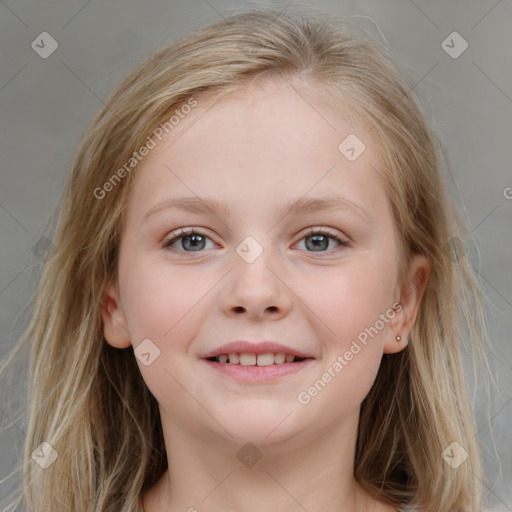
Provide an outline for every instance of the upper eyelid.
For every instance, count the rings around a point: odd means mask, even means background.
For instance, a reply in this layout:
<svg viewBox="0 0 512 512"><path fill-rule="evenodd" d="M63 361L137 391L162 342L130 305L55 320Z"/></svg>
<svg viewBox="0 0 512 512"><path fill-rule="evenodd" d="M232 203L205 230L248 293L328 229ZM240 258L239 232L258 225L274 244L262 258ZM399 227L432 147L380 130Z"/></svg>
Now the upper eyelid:
<svg viewBox="0 0 512 512"><path fill-rule="evenodd" d="M301 232L301 239L305 237L305 236L309 236L313 234L318 232L322 232L330 236L338 237L347 241L349 243L350 239L345 233L338 230L333 231L334 228L326 228L319 226L315 227L306 228L306 232Z"/></svg>

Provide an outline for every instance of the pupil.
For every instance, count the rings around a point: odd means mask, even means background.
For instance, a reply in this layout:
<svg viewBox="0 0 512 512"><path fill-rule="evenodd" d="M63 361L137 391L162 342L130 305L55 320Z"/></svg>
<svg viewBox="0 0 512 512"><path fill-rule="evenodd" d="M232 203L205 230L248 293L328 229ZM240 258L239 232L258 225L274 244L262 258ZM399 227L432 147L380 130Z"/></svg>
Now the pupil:
<svg viewBox="0 0 512 512"><path fill-rule="evenodd" d="M182 243L185 249L191 248L191 249L195 250L203 248L204 244L204 240L202 235L196 234L191 234L193 235L188 235L183 238ZM187 240L191 241L191 243L187 244ZM203 246L201 246L201 241L203 244ZM189 245L188 247L186 246Z"/></svg>
<svg viewBox="0 0 512 512"><path fill-rule="evenodd" d="M326 248L328 244L328 240L326 236L324 235L314 235L309 237L308 238L313 242L313 246L307 248L319 248L324 249ZM308 245L307 242L306 245Z"/></svg>

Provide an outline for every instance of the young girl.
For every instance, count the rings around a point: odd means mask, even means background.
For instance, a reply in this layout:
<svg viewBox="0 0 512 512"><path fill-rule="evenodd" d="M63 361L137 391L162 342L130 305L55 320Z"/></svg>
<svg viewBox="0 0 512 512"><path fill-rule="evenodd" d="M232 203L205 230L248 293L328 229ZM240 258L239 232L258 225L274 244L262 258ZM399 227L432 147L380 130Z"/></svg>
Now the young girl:
<svg viewBox="0 0 512 512"><path fill-rule="evenodd" d="M59 207L59 220L37 294L33 318L20 344L31 346L29 422L24 456L23 492L15 506L38 512L295 511L380 512L401 511L482 511L482 470L462 356L463 342L484 362L486 343L480 295L463 249L463 230L445 189L441 147L412 93L413 82L400 71L387 50L341 17L302 17L257 9L208 26L157 52L125 79L90 127L77 154Z"/></svg>

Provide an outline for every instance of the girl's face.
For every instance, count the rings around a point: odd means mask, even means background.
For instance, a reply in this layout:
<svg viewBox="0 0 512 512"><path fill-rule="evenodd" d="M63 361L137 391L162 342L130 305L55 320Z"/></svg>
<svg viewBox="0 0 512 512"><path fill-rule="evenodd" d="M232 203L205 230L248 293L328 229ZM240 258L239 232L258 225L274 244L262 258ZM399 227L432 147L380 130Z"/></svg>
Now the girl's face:
<svg viewBox="0 0 512 512"><path fill-rule="evenodd" d="M383 354L402 350L417 311L426 263L418 257L413 262L419 287L398 285L396 234L390 206L377 174L379 167L376 144L366 129L348 122L330 108L284 84L266 83L231 95L212 105L204 95L197 98L199 104L142 160L123 221L120 249L118 287L112 286L105 293L103 313L106 340L118 349L133 345L142 377L159 403L164 430L179 431L244 443L303 443L333 427L355 422L360 404L372 386ZM207 361L206 354L242 353L243 363L254 363L250 348L261 354L299 353L308 357L307 361L277 364L283 356L256 356L256 361L271 367ZM245 340L250 347L220 348L227 343ZM264 341L279 343L287 348L257 346Z"/></svg>

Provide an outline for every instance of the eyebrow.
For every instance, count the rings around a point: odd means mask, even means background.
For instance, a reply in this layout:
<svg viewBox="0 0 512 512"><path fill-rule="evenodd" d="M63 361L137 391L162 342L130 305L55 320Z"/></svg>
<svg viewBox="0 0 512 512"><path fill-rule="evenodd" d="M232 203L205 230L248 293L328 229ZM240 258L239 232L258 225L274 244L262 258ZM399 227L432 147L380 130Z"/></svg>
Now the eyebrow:
<svg viewBox="0 0 512 512"><path fill-rule="evenodd" d="M279 219L289 215L296 215L314 213L318 211L347 210L357 215L368 223L372 223L369 215L360 205L346 198L339 196L334 196L326 198L307 198L303 197L289 201L284 206L279 213ZM216 199L204 197L186 197L163 200L152 207L144 216L143 220L149 217L159 211L170 208L180 209L189 213L204 213L209 211L220 216L229 216L231 211L228 205Z"/></svg>

